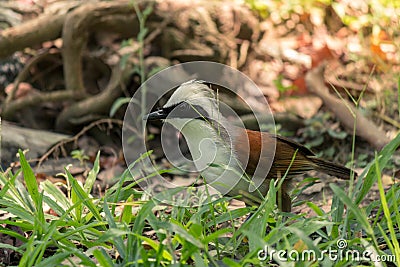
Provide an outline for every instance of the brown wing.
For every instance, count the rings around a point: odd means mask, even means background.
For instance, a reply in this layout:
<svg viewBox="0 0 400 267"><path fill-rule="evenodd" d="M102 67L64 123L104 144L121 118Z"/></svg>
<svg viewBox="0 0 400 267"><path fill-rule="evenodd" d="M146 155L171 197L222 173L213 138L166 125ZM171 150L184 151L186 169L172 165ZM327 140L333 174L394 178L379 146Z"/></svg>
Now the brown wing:
<svg viewBox="0 0 400 267"><path fill-rule="evenodd" d="M244 129L240 129L241 133L236 140L235 147L239 160L245 167L246 173L253 175L259 163L260 163L259 168L265 168L265 172L269 171L268 178L276 178L285 174L286 170L290 167L288 174L290 176L303 173L307 171L315 168L315 164L307 156L314 157L314 153L305 147L295 142L283 137L270 134L266 132L261 132ZM291 166L290 164L296 152L296 156ZM261 146L261 142L263 142L263 146Z"/></svg>
<svg viewBox="0 0 400 267"><path fill-rule="evenodd" d="M305 147L289 139L280 136L272 135L271 136L276 139L276 151L272 169L269 176L275 178L282 176L288 171L288 178L295 175L302 174L307 171L314 169L316 165L307 157L315 157L315 155L312 151Z"/></svg>

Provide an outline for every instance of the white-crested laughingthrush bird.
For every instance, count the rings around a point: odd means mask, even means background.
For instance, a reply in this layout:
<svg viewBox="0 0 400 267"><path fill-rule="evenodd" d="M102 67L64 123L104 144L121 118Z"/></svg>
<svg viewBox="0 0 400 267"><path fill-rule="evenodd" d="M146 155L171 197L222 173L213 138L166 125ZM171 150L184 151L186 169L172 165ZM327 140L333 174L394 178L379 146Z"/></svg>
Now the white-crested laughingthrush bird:
<svg viewBox="0 0 400 267"><path fill-rule="evenodd" d="M288 191L290 179L294 176L313 170L319 171L343 179L350 179L352 171L348 168L316 157L314 153L304 146L284 137L266 132L255 131L235 126L224 117L220 112L214 91L208 87L204 81L192 80L180 85L171 96L163 107L145 116L146 120L163 120L171 124L181 132L185 138L196 167L207 183L222 193L231 196L241 195L243 201L247 204L254 204L254 199L260 199L267 194L271 179L278 180L285 177L280 190L277 194L277 202L280 209L287 212L291 211L291 199ZM252 197L248 199L249 193Z"/></svg>

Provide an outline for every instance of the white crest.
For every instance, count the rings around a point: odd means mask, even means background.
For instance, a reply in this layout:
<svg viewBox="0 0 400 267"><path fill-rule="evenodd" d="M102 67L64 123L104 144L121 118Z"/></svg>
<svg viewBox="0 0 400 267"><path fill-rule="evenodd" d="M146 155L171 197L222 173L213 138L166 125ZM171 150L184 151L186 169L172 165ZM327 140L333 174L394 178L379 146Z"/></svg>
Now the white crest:
<svg viewBox="0 0 400 267"><path fill-rule="evenodd" d="M191 80L180 85L172 95L164 107L169 107L184 101L189 103L196 104L203 104L203 102L207 102L207 98L211 102L215 102L215 96L213 90L206 85L204 81L198 80Z"/></svg>

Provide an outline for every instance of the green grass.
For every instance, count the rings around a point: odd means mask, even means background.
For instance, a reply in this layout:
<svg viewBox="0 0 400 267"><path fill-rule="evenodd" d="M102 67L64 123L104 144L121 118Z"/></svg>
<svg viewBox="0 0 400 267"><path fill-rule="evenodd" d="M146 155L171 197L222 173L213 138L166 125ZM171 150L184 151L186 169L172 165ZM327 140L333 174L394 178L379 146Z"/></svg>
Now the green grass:
<svg viewBox="0 0 400 267"><path fill-rule="evenodd" d="M349 261L328 257L327 251L338 250L337 242L346 242L347 246L341 253L348 251L361 253L366 251L375 257L395 257L394 262L399 265L400 215L399 211L400 191L397 183L384 193L381 177L381 172L400 143L400 134L376 156L354 186L353 194L349 196L346 191L335 185L330 185L335 194L330 212L325 212L313 203L307 203L318 215L309 219L303 214L283 214L277 211L275 200L276 190L273 181L269 192L259 208L240 208L232 211L228 209L228 198L220 198L200 207L190 207L189 199L186 207L167 206L133 188L134 181L127 170L122 176L119 183L110 188L102 198L95 198L90 194L99 169L99 155L84 185L80 184L66 169L64 174L67 182L65 186L66 194L48 180L38 184L31 168L20 150L21 171L14 173L0 173L0 206L7 214L0 222L0 233L21 240L22 246L15 246L0 242L0 248L9 249L20 255L20 266L163 266L263 266L271 264L297 266L347 266L359 263L374 266L372 261ZM362 208L360 204L374 183L378 183L381 198ZM304 249L322 259L295 261L296 255L300 255ZM288 261L278 255L279 250L291 252L285 256ZM20 229L23 235L5 226L14 226ZM250 212L254 214L242 224L244 216ZM169 192L174 195L179 188Z"/></svg>

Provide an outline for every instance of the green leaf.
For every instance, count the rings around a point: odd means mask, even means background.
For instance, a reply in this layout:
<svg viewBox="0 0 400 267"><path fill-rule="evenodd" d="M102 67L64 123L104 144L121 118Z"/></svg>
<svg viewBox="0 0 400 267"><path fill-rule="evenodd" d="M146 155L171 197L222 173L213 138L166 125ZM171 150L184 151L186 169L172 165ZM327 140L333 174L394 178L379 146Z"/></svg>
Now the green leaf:
<svg viewBox="0 0 400 267"><path fill-rule="evenodd" d="M147 237L140 235L136 234L137 238L141 240L146 241L148 245L150 245L155 251L159 251L161 248L162 254L163 259L165 259L169 261L172 261L173 259L173 257L166 249L165 250L163 245Z"/></svg>
<svg viewBox="0 0 400 267"><path fill-rule="evenodd" d="M346 138L347 136L347 132L343 131L341 131L337 132L331 129L328 129L328 134L332 137L336 139L340 139L341 140Z"/></svg>
<svg viewBox="0 0 400 267"><path fill-rule="evenodd" d="M142 14L144 18L147 18L153 11L153 7L150 5L149 5L143 10Z"/></svg>
<svg viewBox="0 0 400 267"><path fill-rule="evenodd" d="M116 99L112 105L111 109L110 110L109 116L112 117L113 117L120 107L124 105L125 104L129 103L131 99L128 97L121 97L117 99ZM121 61L122 63L122 60Z"/></svg>
<svg viewBox="0 0 400 267"><path fill-rule="evenodd" d="M225 266L236 267L242 267L243 265L239 263L232 259L228 258L227 259L226 257L222 259L223 263L227 265Z"/></svg>
<svg viewBox="0 0 400 267"><path fill-rule="evenodd" d="M307 147L311 148L320 146L324 141L324 137L321 135L317 136L317 137L313 139L313 141L307 143Z"/></svg>
<svg viewBox="0 0 400 267"><path fill-rule="evenodd" d="M8 249L18 252L22 254L23 253L22 249L5 243L0 243L0 248L4 249Z"/></svg>
<svg viewBox="0 0 400 267"><path fill-rule="evenodd" d="M249 237L249 246L251 251L253 251L257 248L263 247L264 243L263 238L266 234L266 232L268 221L275 207L277 190L274 184L274 180L271 180L270 183L269 190L266 197L263 200L261 204L258 208L255 213L250 216L242 225L239 229L234 235L233 238L236 238L239 234L243 234Z"/></svg>
<svg viewBox="0 0 400 267"><path fill-rule="evenodd" d="M233 229L229 228L222 228L224 229L220 229L208 235L204 238L202 242L206 245L212 242L217 242L218 237L220 237L220 236L233 231Z"/></svg>
<svg viewBox="0 0 400 267"><path fill-rule="evenodd" d="M200 251L196 251L192 254L192 258L194 261L194 266L203 267L208 267L209 265L208 266L207 262L202 256L199 252Z"/></svg>
<svg viewBox="0 0 400 267"><path fill-rule="evenodd" d="M127 257L126 252L124 248L124 242L122 236L125 233L121 232L123 234L117 234L113 236L113 243L116 247L118 252L123 259L125 259ZM104 214L105 212L105 217L109 225L110 230L109 231L111 234L111 231L117 231L119 230L116 224L115 220L110 211L106 201L104 201L103 208Z"/></svg>
<svg viewBox="0 0 400 267"><path fill-rule="evenodd" d="M20 161L26 186L29 193L32 198L33 202L35 203L35 207L38 208L40 199L40 195L36 178L33 172L24 155L22 150L20 149L18 153L19 153Z"/></svg>
<svg viewBox="0 0 400 267"><path fill-rule="evenodd" d="M356 204L359 204L364 198L370 190L372 186L376 181L377 177L376 169L377 168L373 167L374 162L371 162L360 176L357 183L356 187L357 195L355 201ZM381 172L392 157L393 154L400 145L400 133L395 138L380 151L375 161L377 160ZM361 187L360 191L358 189ZM361 178L366 177L363 179Z"/></svg>
<svg viewBox="0 0 400 267"><path fill-rule="evenodd" d="M311 202L306 202L307 206L311 208L318 216L323 216L325 214L323 210L313 203Z"/></svg>
<svg viewBox="0 0 400 267"><path fill-rule="evenodd" d="M180 225L179 225L175 222L173 222L169 224L169 229L174 232L178 235L180 236L186 241L191 243L198 248L203 248L203 244L195 237L190 234L187 230Z"/></svg>
<svg viewBox="0 0 400 267"><path fill-rule="evenodd" d="M395 231L394 226L391 217L391 215L385 194L384 188L383 186L381 172L379 166L378 160L377 159L377 155L375 155L375 166L377 175L378 185L381 203L387 223L389 230L391 238L391 242L387 242L387 243L396 257L397 265L400 266L400 248L399 243L397 239L396 233L398 230L398 228ZM399 227L400 225L397 226Z"/></svg>
<svg viewBox="0 0 400 267"><path fill-rule="evenodd" d="M95 182L100 169L99 162L100 151L98 151L93 167L90 171L83 187L86 193L89 194L90 194L91 191Z"/></svg>
<svg viewBox="0 0 400 267"><path fill-rule="evenodd" d="M20 171L19 171L14 175L10 175L12 176L8 179L4 174L0 172L0 183L2 186L2 188L0 190L0 199L4 197L7 192L8 194L11 190L14 191L15 191L15 184L16 178L18 175ZM13 189L10 189L11 188Z"/></svg>
<svg viewBox="0 0 400 267"><path fill-rule="evenodd" d="M208 222L206 226L209 227L214 226L212 225L218 224L239 218L249 213L250 209L247 207L243 207L245 208L240 208L223 213L220 216L216 217L214 221L212 221ZM210 208L206 207L206 211L207 210ZM198 213L194 214L197 215L197 214Z"/></svg>
<svg viewBox="0 0 400 267"><path fill-rule="evenodd" d="M398 77L397 91L398 95L398 111L400 117L400 74Z"/></svg>
<svg viewBox="0 0 400 267"><path fill-rule="evenodd" d="M339 225L342 224L343 221L344 205L342 201L340 201L340 199L335 193L332 200L331 208L332 216L332 221L337 223L331 227L333 228L328 228L328 229L331 234L333 238L337 238L339 235Z"/></svg>
<svg viewBox="0 0 400 267"><path fill-rule="evenodd" d="M71 205L68 199L64 193L56 186L51 182L49 180L45 180L41 185L45 193L50 196L56 201L57 205L58 206L64 210L68 209ZM47 199L46 197L45 195L45 199Z"/></svg>
<svg viewBox="0 0 400 267"><path fill-rule="evenodd" d="M47 232L46 226L47 224L46 220L45 222L45 217L43 209L43 192L39 194L37 210L35 213L36 217L35 215L36 220L35 225L37 230L40 235Z"/></svg>
<svg viewBox="0 0 400 267"><path fill-rule="evenodd" d="M51 256L50 257L45 259L35 266L39 267L56 266L61 266L61 264L64 260L69 258L71 257L71 253L68 251L66 252L60 252Z"/></svg>
<svg viewBox="0 0 400 267"><path fill-rule="evenodd" d="M362 226L368 235L373 235L373 228L372 230L370 223L369 225L368 219L363 209L360 209L346 194L340 187L334 184L330 184L330 187L339 198L355 216L357 220Z"/></svg>
<svg viewBox="0 0 400 267"><path fill-rule="evenodd" d="M132 195L126 200L126 204L123 207L122 213L121 216L121 221L128 225L130 224L133 216L132 213L132 206L129 204L128 203L132 202L134 200L134 196Z"/></svg>
<svg viewBox="0 0 400 267"><path fill-rule="evenodd" d="M79 184L77 180L71 175L67 169L65 169L67 176L68 180L72 187L72 192L77 195L76 196L76 200L74 201L74 205L78 200L82 201L92 214L97 220L102 221L102 218L97 208L93 203L92 200ZM76 208L78 208L82 205L80 205Z"/></svg>
<svg viewBox="0 0 400 267"><path fill-rule="evenodd" d="M131 54L127 53L129 54L126 54L122 55L120 61L119 65L122 70L126 70L125 69L127 66L128 61L131 56ZM110 111L110 117L112 117L118 109L123 103L122 104L115 107L114 108L115 103L115 101L111 109L113 111ZM116 100L117 102L120 98Z"/></svg>
<svg viewBox="0 0 400 267"><path fill-rule="evenodd" d="M24 236L20 234L14 230L12 230L5 228L1 226L0 227L0 233L4 234L2 235L7 235L11 237L17 238L23 242L26 243L28 239ZM4 221L1 222L5 224L7 224L8 223L4 223Z"/></svg>
<svg viewBox="0 0 400 267"><path fill-rule="evenodd" d="M139 42L143 42L145 38L146 34L147 36L148 30L147 28L144 28L138 33L137 38Z"/></svg>
<svg viewBox="0 0 400 267"><path fill-rule="evenodd" d="M301 241L305 243L307 247L307 249L311 250L317 253L318 257L320 254L320 250L313 242L313 241L303 229L300 230L299 228L291 226L288 226L287 229L291 232L299 237Z"/></svg>
<svg viewBox="0 0 400 267"><path fill-rule="evenodd" d="M116 265L112 262L112 261L111 257L107 254L103 248L101 248L93 251L93 254L94 256L98 261L100 265L100 266L105 267L112 267Z"/></svg>
<svg viewBox="0 0 400 267"><path fill-rule="evenodd" d="M13 202L4 199L0 199L0 205L1 205L7 208L1 208L4 210L12 214L20 219L25 221L31 225L34 225L35 217L34 219L34 214L29 210L25 209L25 208L18 205Z"/></svg>

